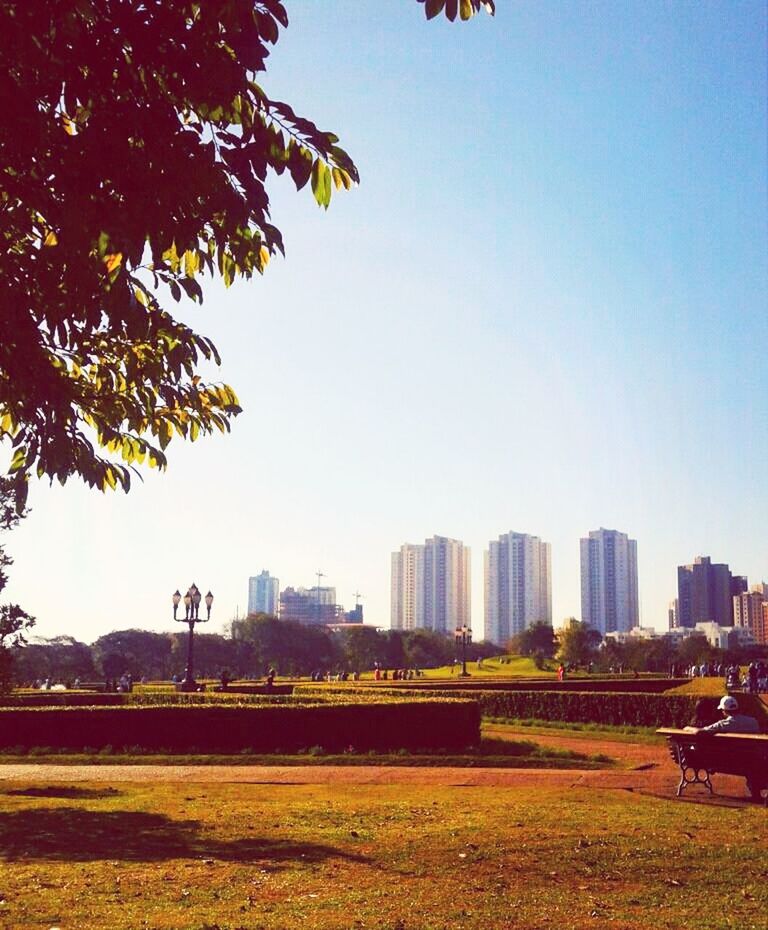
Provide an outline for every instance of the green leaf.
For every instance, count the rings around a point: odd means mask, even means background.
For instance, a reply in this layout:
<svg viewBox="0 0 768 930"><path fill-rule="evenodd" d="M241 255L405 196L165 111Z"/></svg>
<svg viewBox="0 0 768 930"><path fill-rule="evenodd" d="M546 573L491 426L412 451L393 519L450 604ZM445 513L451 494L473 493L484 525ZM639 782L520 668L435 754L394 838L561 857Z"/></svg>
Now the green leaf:
<svg viewBox="0 0 768 930"><path fill-rule="evenodd" d="M313 193L318 204L326 209L330 203L332 190L332 180L331 173L328 167L322 159L318 157L313 165L311 179L311 184Z"/></svg>

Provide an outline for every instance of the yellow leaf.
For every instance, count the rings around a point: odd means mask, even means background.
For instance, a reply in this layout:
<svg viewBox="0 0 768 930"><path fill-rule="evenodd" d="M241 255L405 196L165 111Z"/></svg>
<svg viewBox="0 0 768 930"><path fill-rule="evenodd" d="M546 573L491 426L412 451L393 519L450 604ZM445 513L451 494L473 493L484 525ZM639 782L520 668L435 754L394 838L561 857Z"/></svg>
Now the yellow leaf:
<svg viewBox="0 0 768 930"><path fill-rule="evenodd" d="M122 253L112 253L104 256L104 262L108 273L112 273L115 269L119 267L122 261Z"/></svg>
<svg viewBox="0 0 768 930"><path fill-rule="evenodd" d="M199 259L196 251L187 250L184 254L184 266L185 274L190 277L194 277L199 268Z"/></svg>
<svg viewBox="0 0 768 930"><path fill-rule="evenodd" d="M55 246L59 243L56 234L51 229L47 234L43 242L43 246Z"/></svg>
<svg viewBox="0 0 768 930"><path fill-rule="evenodd" d="M266 246L262 246L260 250L260 256L262 267L266 267L268 264L271 258L269 250Z"/></svg>

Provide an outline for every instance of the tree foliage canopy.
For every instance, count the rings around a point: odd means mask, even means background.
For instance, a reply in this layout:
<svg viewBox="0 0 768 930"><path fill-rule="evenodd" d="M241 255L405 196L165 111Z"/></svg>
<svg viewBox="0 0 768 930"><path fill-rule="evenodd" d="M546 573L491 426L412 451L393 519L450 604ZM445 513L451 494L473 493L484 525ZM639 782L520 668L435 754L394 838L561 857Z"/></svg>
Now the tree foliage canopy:
<svg viewBox="0 0 768 930"><path fill-rule="evenodd" d="M271 222L266 184L269 174L289 174L298 190L308 185L318 205L327 209L334 189L350 189L359 173L337 138L265 92L256 79L288 18L284 4L273 0L0 0L0 95L4 108L0 131L0 273L3 284L0 342L0 437L12 443L11 472L65 481L74 474L97 488L127 487L137 465L165 468L165 448L175 435L195 440L199 434L226 430L241 408L231 386L202 380L201 368L220 359L212 341L174 318L168 307L183 299L202 303L201 274L220 276L226 285L263 272L272 255L284 251L280 232ZM422 0L427 17L470 18L479 8L493 6L480 0Z"/></svg>
<svg viewBox="0 0 768 930"><path fill-rule="evenodd" d="M25 645L27 632L36 621L17 604L1 604L0 609L0 691L5 690L11 684L12 648ZM0 477L0 532L8 531L18 524L25 514L26 484L22 478L8 478ZM4 589L8 581L7 570L14 562L2 546L0 546L0 593Z"/></svg>

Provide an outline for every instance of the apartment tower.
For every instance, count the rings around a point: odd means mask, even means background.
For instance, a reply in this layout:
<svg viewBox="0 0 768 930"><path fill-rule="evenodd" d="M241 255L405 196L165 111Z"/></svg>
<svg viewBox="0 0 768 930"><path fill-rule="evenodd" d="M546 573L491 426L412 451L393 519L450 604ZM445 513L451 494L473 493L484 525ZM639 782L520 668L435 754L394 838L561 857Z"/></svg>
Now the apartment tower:
<svg viewBox="0 0 768 930"><path fill-rule="evenodd" d="M512 637L521 633L536 622L552 623L551 591L551 545L541 541L538 537L514 532L510 532L489 543L489 549L485 552L484 571L485 597L484 637L488 641L503 645Z"/></svg>
<svg viewBox="0 0 768 930"><path fill-rule="evenodd" d="M457 540L439 536L435 536L421 545L406 544L392 554L391 571L391 628L408 630L422 628L449 634L459 627L470 624L470 549Z"/></svg>
<svg viewBox="0 0 768 930"><path fill-rule="evenodd" d="M249 578L248 597L248 614L262 613L277 617L279 609L279 580L264 570L258 575Z"/></svg>
<svg viewBox="0 0 768 930"><path fill-rule="evenodd" d="M697 557L691 565L678 566L678 627L694 628L697 623L710 621L726 627L733 626L733 598L746 590L746 580L740 576L732 576L728 564L712 563L711 557Z"/></svg>
<svg viewBox="0 0 768 930"><path fill-rule="evenodd" d="M610 632L626 632L639 624L637 553L637 543L625 534L617 531L601 528L580 541L581 557L581 585L582 621L604 634Z"/></svg>

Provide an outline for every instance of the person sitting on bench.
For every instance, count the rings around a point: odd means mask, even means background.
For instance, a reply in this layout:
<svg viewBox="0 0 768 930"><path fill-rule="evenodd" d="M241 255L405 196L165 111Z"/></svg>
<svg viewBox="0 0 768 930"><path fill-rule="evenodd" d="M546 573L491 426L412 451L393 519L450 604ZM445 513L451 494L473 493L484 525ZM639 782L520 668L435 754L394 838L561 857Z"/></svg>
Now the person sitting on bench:
<svg viewBox="0 0 768 930"><path fill-rule="evenodd" d="M760 730L757 719L747 715L738 713L738 702L733 696L727 695L722 697L718 705L718 710L724 714L723 718L696 731L700 733L730 733L759 734Z"/></svg>

